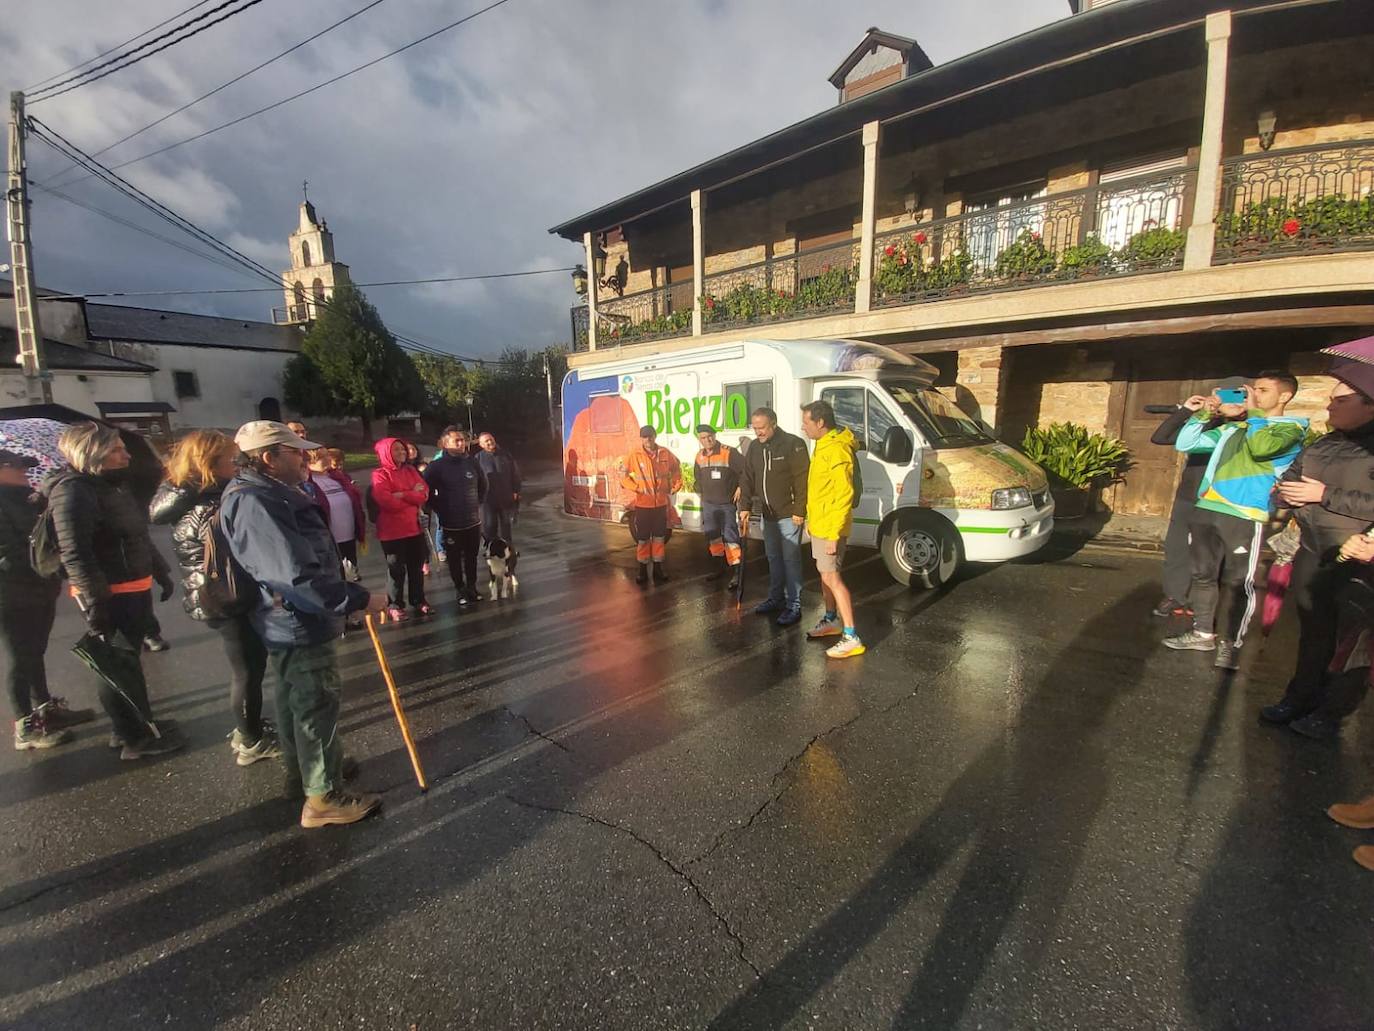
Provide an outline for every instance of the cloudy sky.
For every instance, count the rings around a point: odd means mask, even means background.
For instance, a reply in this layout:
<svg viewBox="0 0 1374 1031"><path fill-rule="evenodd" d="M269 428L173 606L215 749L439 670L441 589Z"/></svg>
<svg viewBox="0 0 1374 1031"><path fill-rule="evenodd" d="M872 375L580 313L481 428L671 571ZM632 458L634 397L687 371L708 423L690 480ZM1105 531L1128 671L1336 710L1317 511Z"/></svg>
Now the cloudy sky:
<svg viewBox="0 0 1374 1031"><path fill-rule="evenodd" d="M358 282L514 271L572 265L580 249L547 233L550 226L833 105L826 77L871 25L917 38L937 65L1069 14L1065 0L850 0L511 0L465 25L324 90L119 173L159 200L274 270L287 266L286 237L295 223L302 179ZM354 11L367 0L265 0L237 17L128 70L30 109L39 118L91 153ZM388 0L350 23L101 158L110 165L210 128L347 70L485 5L486 0ZM507 345L540 347L567 339L571 278L557 274L504 281L368 291L392 329L460 353L494 355ZM34 241L41 284L73 292L263 286L35 190ZM46 0L25 5L22 37L15 18L0 23L0 62L7 91L41 80L178 12L190 0ZM146 297L146 306L266 319L279 295ZM96 180L69 187L72 196L169 236L173 231ZM30 174L41 183L62 182L66 160L32 140Z"/></svg>

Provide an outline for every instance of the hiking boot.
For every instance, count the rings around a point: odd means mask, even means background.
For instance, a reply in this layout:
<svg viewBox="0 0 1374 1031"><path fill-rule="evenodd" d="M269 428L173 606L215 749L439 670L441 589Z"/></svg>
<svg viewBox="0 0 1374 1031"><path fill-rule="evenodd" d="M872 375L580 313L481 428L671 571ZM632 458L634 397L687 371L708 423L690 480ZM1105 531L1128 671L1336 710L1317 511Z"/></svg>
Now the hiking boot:
<svg viewBox="0 0 1374 1031"><path fill-rule="evenodd" d="M1226 641L1217 642L1214 667L1223 670L1234 671L1239 668L1240 660L1240 651L1232 642Z"/></svg>
<svg viewBox="0 0 1374 1031"><path fill-rule="evenodd" d="M806 636L810 639L818 639L843 635L843 626L838 616L823 616L816 625L807 632Z"/></svg>
<svg viewBox="0 0 1374 1031"><path fill-rule="evenodd" d="M354 795L340 791L334 791L317 799L307 798L302 807L300 823L303 828L310 829L334 825L345 825L357 822L367 817L380 807L381 801L378 796L365 794Z"/></svg>
<svg viewBox="0 0 1374 1031"><path fill-rule="evenodd" d="M96 710L90 708L78 709L71 708L63 697L54 696L34 711L41 713L45 728L50 732L60 730L93 721L96 717Z"/></svg>
<svg viewBox="0 0 1374 1031"><path fill-rule="evenodd" d="M399 622L406 621L409 617L407 613L403 607L392 605L387 610L387 618L393 622Z"/></svg>
<svg viewBox="0 0 1374 1031"><path fill-rule="evenodd" d="M659 584L669 582L670 576L664 571L662 563L656 562L653 565L652 579L654 583Z"/></svg>
<svg viewBox="0 0 1374 1031"><path fill-rule="evenodd" d="M1328 808L1327 815L1334 821L1344 826L1355 829L1374 829L1374 794L1359 802L1350 804L1335 804Z"/></svg>
<svg viewBox="0 0 1374 1031"><path fill-rule="evenodd" d="M260 736L257 742L251 745L242 745L236 749L236 761L239 766L246 767L263 760L278 758L282 755L280 746L276 740L265 733Z"/></svg>
<svg viewBox="0 0 1374 1031"><path fill-rule="evenodd" d="M777 626L789 627L795 625L801 621L801 612L800 607L790 607L783 610L776 620Z"/></svg>
<svg viewBox="0 0 1374 1031"><path fill-rule="evenodd" d="M767 615L783 611L784 606L783 602L772 599L768 599L760 603L753 609L754 614Z"/></svg>
<svg viewBox="0 0 1374 1031"><path fill-rule="evenodd" d="M68 729L58 729L47 726L43 717L38 710L24 718L14 722L14 746L17 751L47 749L72 741L73 733Z"/></svg>
<svg viewBox="0 0 1374 1031"><path fill-rule="evenodd" d="M1216 634L1205 634L1194 629L1181 634L1165 638L1162 643L1167 647L1174 650L1192 650L1210 652L1216 649Z"/></svg>
<svg viewBox="0 0 1374 1031"><path fill-rule="evenodd" d="M841 640L826 650L827 657L834 659L842 659L862 655L866 650L865 646L857 635L843 635Z"/></svg>
<svg viewBox="0 0 1374 1031"><path fill-rule="evenodd" d="M1361 866L1368 870L1374 871L1374 846L1365 845L1356 848L1352 854L1352 858Z"/></svg>
<svg viewBox="0 0 1374 1031"><path fill-rule="evenodd" d="M737 567L732 567L731 577L725 588L730 591L737 591L740 586L740 582L739 573Z"/></svg>
<svg viewBox="0 0 1374 1031"><path fill-rule="evenodd" d="M1166 618L1180 613L1184 607L1182 603L1171 597L1165 597L1152 611L1152 615L1156 617Z"/></svg>
<svg viewBox="0 0 1374 1031"><path fill-rule="evenodd" d="M1341 724L1340 720L1333 720L1318 716L1314 714L1293 721L1287 724L1289 730L1314 740L1326 741L1333 740L1339 736Z"/></svg>
<svg viewBox="0 0 1374 1031"><path fill-rule="evenodd" d="M143 643L144 650L151 652L163 652L169 649L170 645L159 635L149 635L144 638Z"/></svg>
<svg viewBox="0 0 1374 1031"><path fill-rule="evenodd" d="M638 572L635 579L635 583L641 585L647 584L649 577L649 571L647 563L640 563Z"/></svg>
<svg viewBox="0 0 1374 1031"><path fill-rule="evenodd" d="M1306 715L1305 710L1295 703L1288 701L1282 701L1278 703L1262 707L1258 714L1261 722L1276 725L1286 725Z"/></svg>
<svg viewBox="0 0 1374 1031"><path fill-rule="evenodd" d="M171 735L155 736L151 734L135 743L124 744L120 756L121 760L134 760L166 754L179 750L184 747L185 741L178 735Z"/></svg>

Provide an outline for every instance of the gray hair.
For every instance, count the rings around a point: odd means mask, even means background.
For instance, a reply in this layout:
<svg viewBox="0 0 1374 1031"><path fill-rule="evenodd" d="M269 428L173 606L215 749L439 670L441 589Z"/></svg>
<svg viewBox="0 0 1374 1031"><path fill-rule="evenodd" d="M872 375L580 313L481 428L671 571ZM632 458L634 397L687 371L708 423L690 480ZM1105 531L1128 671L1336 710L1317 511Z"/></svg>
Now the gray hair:
<svg viewBox="0 0 1374 1031"><path fill-rule="evenodd" d="M59 435L57 447L61 455L77 472L85 474L98 474L103 471L105 458L122 441L118 429L88 421L70 425Z"/></svg>

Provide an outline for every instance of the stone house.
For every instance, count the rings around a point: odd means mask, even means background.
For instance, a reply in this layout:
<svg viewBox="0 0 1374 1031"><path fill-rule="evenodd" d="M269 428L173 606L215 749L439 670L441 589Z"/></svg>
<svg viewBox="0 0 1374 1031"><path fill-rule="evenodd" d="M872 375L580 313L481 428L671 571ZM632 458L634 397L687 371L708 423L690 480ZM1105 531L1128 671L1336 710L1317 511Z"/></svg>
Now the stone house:
<svg viewBox="0 0 1374 1031"><path fill-rule="evenodd" d="M574 366L594 360L608 347L668 351L743 335L772 338L841 337L876 341L922 357L941 369L940 385L1005 440L1018 443L1028 426L1069 419L1123 438L1136 464L1108 502L1120 513L1166 514L1178 465L1174 452L1148 444L1157 420L1144 406L1177 401L1225 376L1288 367L1302 382L1293 411L1321 418L1328 383L1318 349L1374 330L1374 82L1367 69L1374 42L1374 5L1360 0L1071 0L1065 19L937 67L913 40L871 28L831 77L839 102L815 116L558 225L550 231L582 245L591 280L587 303L572 309Z"/></svg>

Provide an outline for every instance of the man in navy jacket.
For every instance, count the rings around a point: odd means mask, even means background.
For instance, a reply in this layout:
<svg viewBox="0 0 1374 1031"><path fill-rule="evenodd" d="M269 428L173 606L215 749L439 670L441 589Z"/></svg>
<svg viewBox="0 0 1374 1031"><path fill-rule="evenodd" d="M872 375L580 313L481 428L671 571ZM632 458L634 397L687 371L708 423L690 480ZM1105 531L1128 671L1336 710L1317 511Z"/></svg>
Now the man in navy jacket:
<svg viewBox="0 0 1374 1031"><path fill-rule="evenodd" d="M481 541L482 505L487 495L487 481L477 458L470 453L470 438L467 432L455 426L448 426L439 439L444 453L426 467L423 475L431 490L430 505L442 528L444 547L460 608L466 609L478 599L476 576L477 557Z"/></svg>
<svg viewBox="0 0 1374 1031"><path fill-rule="evenodd" d="M305 797L300 824L307 828L354 823L381 806L377 796L349 794L343 790L342 749L338 728L341 683L334 646L349 613L364 610L378 615L386 609L386 598L344 581L333 539L320 508L300 488L305 468L303 450L319 448L276 421L255 421L242 426L235 437L247 466L224 490L220 521L232 556L259 587L259 601L250 618L266 646L277 676L276 698L279 740L290 781L297 777Z"/></svg>

